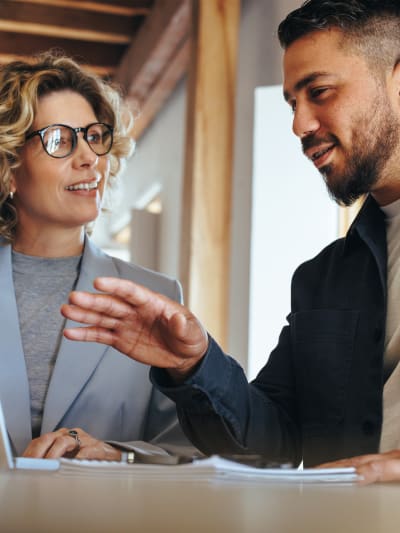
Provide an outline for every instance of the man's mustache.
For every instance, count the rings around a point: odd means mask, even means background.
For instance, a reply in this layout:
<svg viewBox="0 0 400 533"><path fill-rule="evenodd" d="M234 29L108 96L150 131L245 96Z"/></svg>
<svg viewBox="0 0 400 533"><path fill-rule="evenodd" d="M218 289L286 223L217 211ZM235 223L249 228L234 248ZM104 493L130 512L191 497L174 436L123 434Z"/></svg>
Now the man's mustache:
<svg viewBox="0 0 400 533"><path fill-rule="evenodd" d="M321 146L323 144L333 144L338 145L339 141L337 137L332 134L322 137L312 134L302 139L301 142L303 152L305 153L308 149Z"/></svg>

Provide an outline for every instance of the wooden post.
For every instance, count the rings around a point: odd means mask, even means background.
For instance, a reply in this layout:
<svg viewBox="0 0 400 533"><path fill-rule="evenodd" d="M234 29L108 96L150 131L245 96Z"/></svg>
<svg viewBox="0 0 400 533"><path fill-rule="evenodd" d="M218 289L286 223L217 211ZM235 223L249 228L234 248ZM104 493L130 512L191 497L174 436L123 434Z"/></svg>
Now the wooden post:
<svg viewBox="0 0 400 533"><path fill-rule="evenodd" d="M347 207L339 207L339 237L344 237L363 204L366 198L365 194L364 196L357 200L351 206Z"/></svg>
<svg viewBox="0 0 400 533"><path fill-rule="evenodd" d="M187 101L186 146L183 200L181 255L181 279L183 284L186 304L202 321L205 326L222 346L226 346L227 336L231 217L231 201L237 50L240 0L192 0L192 44L189 68Z"/></svg>

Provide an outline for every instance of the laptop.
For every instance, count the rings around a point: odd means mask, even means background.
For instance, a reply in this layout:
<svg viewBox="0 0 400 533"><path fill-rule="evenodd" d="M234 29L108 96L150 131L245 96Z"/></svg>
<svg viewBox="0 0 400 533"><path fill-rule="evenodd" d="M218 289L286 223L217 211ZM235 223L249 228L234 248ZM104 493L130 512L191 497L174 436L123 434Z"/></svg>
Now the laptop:
<svg viewBox="0 0 400 533"><path fill-rule="evenodd" d="M0 401L0 471L6 471L16 469L53 471L60 469L60 461L57 459L33 458L23 457L14 457L12 453L10 441L7 430L3 410Z"/></svg>

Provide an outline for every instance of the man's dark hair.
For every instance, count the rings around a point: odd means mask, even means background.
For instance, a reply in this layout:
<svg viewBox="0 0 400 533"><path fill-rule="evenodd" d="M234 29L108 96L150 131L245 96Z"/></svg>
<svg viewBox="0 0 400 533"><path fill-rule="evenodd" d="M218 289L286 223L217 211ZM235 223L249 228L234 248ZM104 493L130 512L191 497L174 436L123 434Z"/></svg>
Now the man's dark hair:
<svg viewBox="0 0 400 533"><path fill-rule="evenodd" d="M281 46L285 49L298 39L315 31L324 30L335 28L342 31L344 44L350 43L359 48L360 52L376 61L385 59L392 64L394 54L397 48L397 61L400 60L400 0L307 0L297 9L291 12L280 24L278 30L278 35Z"/></svg>

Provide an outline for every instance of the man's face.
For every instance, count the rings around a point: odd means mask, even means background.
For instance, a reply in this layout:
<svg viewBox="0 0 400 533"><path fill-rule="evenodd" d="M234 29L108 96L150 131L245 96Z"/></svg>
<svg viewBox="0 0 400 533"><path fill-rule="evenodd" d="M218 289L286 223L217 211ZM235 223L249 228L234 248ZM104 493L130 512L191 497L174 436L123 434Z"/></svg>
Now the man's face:
<svg viewBox="0 0 400 533"><path fill-rule="evenodd" d="M399 117L396 111L398 93L388 82L389 78L380 80L368 65L365 59L358 54L351 54L349 48L340 47L340 32L336 30L314 32L296 41L286 49L284 60L284 95L294 112L293 131L300 138L305 155L313 162L323 176L330 194L340 203L348 205L363 194L369 192L376 193L378 203L380 188L387 188L395 168L398 177L400 126Z"/></svg>

